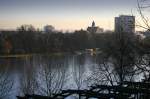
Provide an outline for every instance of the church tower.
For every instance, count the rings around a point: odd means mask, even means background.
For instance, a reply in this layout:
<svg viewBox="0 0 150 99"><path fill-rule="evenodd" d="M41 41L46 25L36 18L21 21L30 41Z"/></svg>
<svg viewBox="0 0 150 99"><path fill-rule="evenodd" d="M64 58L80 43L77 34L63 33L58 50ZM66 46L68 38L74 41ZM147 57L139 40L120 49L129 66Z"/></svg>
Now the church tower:
<svg viewBox="0 0 150 99"><path fill-rule="evenodd" d="M91 25L93 26L89 26L87 29L88 32L91 33L103 33L103 29L98 27L97 25L96 27L94 20Z"/></svg>
<svg viewBox="0 0 150 99"><path fill-rule="evenodd" d="M93 20L92 25L92 27L95 27L95 22Z"/></svg>

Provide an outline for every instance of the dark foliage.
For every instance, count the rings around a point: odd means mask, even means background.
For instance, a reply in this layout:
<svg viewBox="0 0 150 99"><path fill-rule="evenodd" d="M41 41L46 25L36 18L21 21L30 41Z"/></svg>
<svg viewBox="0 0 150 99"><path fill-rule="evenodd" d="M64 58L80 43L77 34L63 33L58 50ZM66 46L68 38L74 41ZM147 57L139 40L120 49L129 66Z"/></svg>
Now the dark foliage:
<svg viewBox="0 0 150 99"><path fill-rule="evenodd" d="M105 44L106 40L111 36L111 33L95 34L89 33L86 31L81 30L70 33L55 32L51 33L44 33L41 31L35 31L31 29L24 29L23 27L19 29L17 30L19 31L1 31L0 36L0 53L3 54L7 54L9 53L5 51L8 50L10 51L9 54L16 54L35 53L44 53L59 52L63 52L68 51L73 52L77 50L84 50L87 48L101 48L106 45ZM4 43L8 42L8 47L4 46L7 45Z"/></svg>

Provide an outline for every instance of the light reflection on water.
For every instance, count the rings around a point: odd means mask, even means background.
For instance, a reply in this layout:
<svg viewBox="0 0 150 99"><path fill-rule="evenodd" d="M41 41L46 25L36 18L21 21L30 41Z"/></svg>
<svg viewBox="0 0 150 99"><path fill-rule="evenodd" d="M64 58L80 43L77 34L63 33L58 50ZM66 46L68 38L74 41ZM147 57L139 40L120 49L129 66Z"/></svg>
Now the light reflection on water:
<svg viewBox="0 0 150 99"><path fill-rule="evenodd" d="M54 56L56 55L51 56L41 55L35 55L32 57L28 57L17 59L14 58L10 59L0 59L0 67L1 65L0 73L4 72L2 71L7 71L8 76L13 82L13 87L10 93L8 98L12 99L16 99L15 95L16 96L19 95L23 95L23 93L38 94L43 95L47 95L51 96L52 94L50 93L56 93L61 89L83 89L90 85L91 81L89 79L92 73L92 77L94 71L101 62L101 59L99 55L96 55L92 56L89 54L74 55L70 54L64 54L66 55ZM101 73L98 79L102 79L102 78ZM112 69L112 66L108 68Z"/></svg>
<svg viewBox="0 0 150 99"><path fill-rule="evenodd" d="M26 74L31 76L32 71L36 71L36 73L39 73L38 75L35 75L40 83L40 84L44 84L44 79L39 76L40 73L41 73L41 69L43 69L43 67L47 66L51 67L51 71L49 72L54 72L56 76L56 72L61 72L64 68L66 77L65 80L66 80L64 85L63 86L64 89L68 89L67 88L71 89L75 89L77 88L77 84L76 86L73 75L75 74L74 71L79 69L79 68L77 69L74 68L80 66L80 70L81 69L83 70L82 73L84 72L84 80L86 78L85 75L86 75L90 74L90 70L89 66L93 66L91 65L95 64L95 56L87 55L75 55L65 54L67 55L57 56L51 56L35 55L32 57L28 57L17 59L14 58L10 59L0 59L0 65L1 67L0 72L8 70L7 71L7 73L12 80L13 82L13 86L12 90L9 95L11 94L11 99L16 96L18 95L22 95L22 81L27 78ZM42 94L41 93L46 95L45 93L39 92L34 92L40 94ZM77 74L76 74L78 76L82 76ZM45 85L40 85L43 86ZM60 68L61 70L59 70ZM85 85L84 86L85 88Z"/></svg>

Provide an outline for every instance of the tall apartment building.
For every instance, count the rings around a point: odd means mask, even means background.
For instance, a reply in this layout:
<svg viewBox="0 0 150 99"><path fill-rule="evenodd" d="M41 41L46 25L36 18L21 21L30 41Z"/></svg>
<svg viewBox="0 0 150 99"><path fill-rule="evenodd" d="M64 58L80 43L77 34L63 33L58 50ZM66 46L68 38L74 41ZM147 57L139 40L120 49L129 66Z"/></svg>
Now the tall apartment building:
<svg viewBox="0 0 150 99"><path fill-rule="evenodd" d="M123 15L118 16L120 17L115 17L115 32L120 32L131 33L135 33L135 16Z"/></svg>

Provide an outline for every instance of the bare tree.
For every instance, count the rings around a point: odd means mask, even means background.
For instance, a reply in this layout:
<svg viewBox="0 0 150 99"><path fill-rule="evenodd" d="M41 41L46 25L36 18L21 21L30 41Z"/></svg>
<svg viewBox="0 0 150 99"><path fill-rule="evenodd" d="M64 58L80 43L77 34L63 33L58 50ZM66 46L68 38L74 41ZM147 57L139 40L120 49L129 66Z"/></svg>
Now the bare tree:
<svg viewBox="0 0 150 99"><path fill-rule="evenodd" d="M125 34L127 33L117 33L115 39L117 40L114 40L115 42L112 49L112 55L111 53L112 59L112 63L113 61L114 68L118 75L121 83L122 82L127 79L124 77L130 73L128 72L132 72L129 70L133 70L134 69L134 65L136 54L134 49L135 45L134 47L134 43L135 42L131 41L131 37L133 36L129 35Z"/></svg>
<svg viewBox="0 0 150 99"><path fill-rule="evenodd" d="M144 81L150 81L150 54L145 54L141 56L140 56L138 61L137 61L136 65L139 70L139 73Z"/></svg>
<svg viewBox="0 0 150 99"><path fill-rule="evenodd" d="M92 70L92 74L89 76L88 81L89 83L90 81L89 85L97 84L100 85L112 85L112 86L116 83L114 82L118 82L118 79L113 68L113 66L110 62L106 61L102 60L104 61L101 61L101 63L96 65L92 67L93 69Z"/></svg>
<svg viewBox="0 0 150 99"><path fill-rule="evenodd" d="M39 75L39 82L38 80L40 87L39 85L40 90L39 88L41 94L44 95L52 97L55 94L59 93L63 88L65 84L66 80L66 75L67 77L66 73L67 67L66 69L66 64L60 63L62 64L56 63L58 64L54 63L56 64L49 62L51 61L46 60L46 61L41 67Z"/></svg>
<svg viewBox="0 0 150 99"><path fill-rule="evenodd" d="M139 21L137 25L139 27L145 28L143 29L148 29L149 31L150 27L149 22L149 17L144 14L145 11L149 10L150 6L150 1L148 0L137 0L137 5L138 11L145 26L141 25Z"/></svg>
<svg viewBox="0 0 150 99"><path fill-rule="evenodd" d="M150 54L148 49L144 47L143 52L143 53L139 58L139 60L138 60L136 65L137 67L140 71L140 73L144 75L144 80L150 81ZM139 26L141 27L148 30L149 33L150 29L149 18L147 14L149 13L150 7L150 0L137 0L138 10L139 13L144 24L144 26L142 25ZM147 45L146 44L144 44L148 42L143 42L143 45Z"/></svg>
<svg viewBox="0 0 150 99"><path fill-rule="evenodd" d="M84 77L85 71L85 69L83 65L76 65L75 67L74 65L73 76L74 80L78 90L82 89L84 81L85 75Z"/></svg>
<svg viewBox="0 0 150 99"><path fill-rule="evenodd" d="M22 25L16 29L19 31L35 31L36 30L35 27L30 24L31 25L25 24L23 25Z"/></svg>
<svg viewBox="0 0 150 99"><path fill-rule="evenodd" d="M103 49L103 54L101 58L99 60L99 64L98 62L95 71L94 70L93 75L95 75L93 79L98 80L95 82L98 82L100 84L108 84L113 86L114 84L121 83L125 81L134 81L134 78L137 74L138 69L136 68L135 63L137 59L138 54L138 50L136 43L138 42L134 39L134 35L130 35L127 33L117 33L113 34L112 38L106 47L106 48Z"/></svg>
<svg viewBox="0 0 150 99"><path fill-rule="evenodd" d="M26 58L25 62L24 63L23 73L20 79L20 82L21 86L20 84L21 93L25 95L26 94L37 94L38 87L38 83L37 79L38 77L36 69L37 65L35 68L34 60L31 60L34 58Z"/></svg>
<svg viewBox="0 0 150 99"><path fill-rule="evenodd" d="M2 71L0 71L0 97L1 99L5 98L11 94L13 87L12 89L13 85L13 79L12 81L11 77L8 72L8 67L6 70L6 68Z"/></svg>
<svg viewBox="0 0 150 99"><path fill-rule="evenodd" d="M73 60L73 66L72 70L73 74L73 78L76 86L77 86L77 90L80 90L84 88L82 87L85 87L86 74L85 70L86 72L84 65L83 65L76 63L76 60L74 55ZM81 95L79 93L79 99L81 99Z"/></svg>

